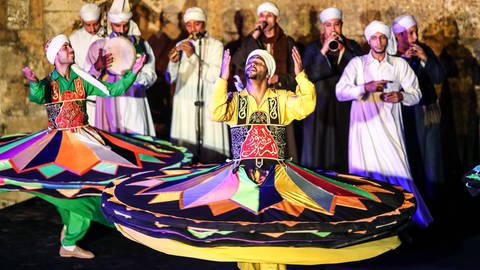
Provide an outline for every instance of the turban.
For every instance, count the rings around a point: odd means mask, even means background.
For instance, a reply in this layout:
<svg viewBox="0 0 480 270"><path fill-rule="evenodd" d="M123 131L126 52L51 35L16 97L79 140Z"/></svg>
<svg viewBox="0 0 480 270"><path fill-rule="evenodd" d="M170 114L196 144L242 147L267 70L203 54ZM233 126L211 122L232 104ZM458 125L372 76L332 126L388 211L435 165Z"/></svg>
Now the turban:
<svg viewBox="0 0 480 270"><path fill-rule="evenodd" d="M191 20L197 21L201 21L206 22L206 16L204 12L201 8L197 7L191 7L186 10L183 18L185 23L186 23Z"/></svg>
<svg viewBox="0 0 480 270"><path fill-rule="evenodd" d="M63 34L61 34L56 36L48 41L47 42L46 55L47 58L49 62L53 65L54 65L55 59L59 51L65 43L69 43L69 40L67 36Z"/></svg>
<svg viewBox="0 0 480 270"><path fill-rule="evenodd" d="M280 14L280 12L278 8L274 3L269 2L265 2L261 4L260 4L257 9L257 16L258 16L263 12L270 12L276 16L278 17Z"/></svg>
<svg viewBox="0 0 480 270"><path fill-rule="evenodd" d="M261 49L257 49L255 50L254 50L249 54L247 58L246 63L247 64L250 58L254 56L260 56L263 60L264 61L267 68L268 73L269 77L271 77L275 74L276 64L274 59L272 55L265 50Z"/></svg>
<svg viewBox="0 0 480 270"><path fill-rule="evenodd" d="M333 19L338 19L342 20L342 11L339 9L334 7L330 7L330 8L325 9L321 12L319 16L321 23L325 23L327 21Z"/></svg>
<svg viewBox="0 0 480 270"><path fill-rule="evenodd" d="M110 9L108 13L108 18L110 22L114 23L127 22L131 19L133 14L132 14L128 0L114 0Z"/></svg>
<svg viewBox="0 0 480 270"><path fill-rule="evenodd" d="M96 21L99 19L101 11L99 7L97 5L89 3L87 3L82 6L80 10L80 17L81 17L83 21Z"/></svg>
<svg viewBox="0 0 480 270"><path fill-rule="evenodd" d="M408 14L403 14L405 15L401 15L395 18L392 27L392 29L395 34L398 33L408 30L411 27L417 24L413 16L412 16Z"/></svg>
<svg viewBox="0 0 480 270"><path fill-rule="evenodd" d="M395 55L397 50L397 46L395 37L392 33L390 27L385 24L382 22L375 20L374 20L366 27L364 31L364 35L368 43L371 37L371 36L378 32L379 32L386 36L388 40L387 49L386 47L386 52L391 55Z"/></svg>

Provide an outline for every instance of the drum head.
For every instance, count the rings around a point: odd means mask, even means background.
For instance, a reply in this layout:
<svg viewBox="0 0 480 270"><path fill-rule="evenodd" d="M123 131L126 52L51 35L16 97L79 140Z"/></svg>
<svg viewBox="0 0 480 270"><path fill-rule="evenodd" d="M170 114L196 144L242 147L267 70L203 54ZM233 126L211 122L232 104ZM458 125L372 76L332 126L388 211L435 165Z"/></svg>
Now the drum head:
<svg viewBox="0 0 480 270"><path fill-rule="evenodd" d="M127 38L123 37L113 37L115 38L108 39L105 45L105 49L107 53L112 53L113 61L111 67L107 69L110 72L118 75L122 75L127 70L131 69L136 59L135 47Z"/></svg>

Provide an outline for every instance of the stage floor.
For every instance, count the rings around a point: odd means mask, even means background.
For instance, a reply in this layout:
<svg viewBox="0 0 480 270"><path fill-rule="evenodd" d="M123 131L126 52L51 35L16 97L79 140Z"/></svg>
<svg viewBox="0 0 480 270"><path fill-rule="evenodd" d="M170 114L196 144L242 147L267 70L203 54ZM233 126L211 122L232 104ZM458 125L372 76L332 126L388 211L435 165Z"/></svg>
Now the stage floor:
<svg viewBox="0 0 480 270"><path fill-rule="evenodd" d="M97 257L91 260L61 258L58 254L59 245L60 219L54 207L40 199L34 198L13 206L0 210L0 269L47 269L51 270L62 269L117 269L149 269L187 270L191 269L236 270L236 263L221 263L167 255L158 252L125 238L115 230L94 223L80 245L93 251ZM480 212L479 198L465 198L460 201L452 200L448 207L437 207L446 210L441 216L437 215L436 222L428 229L412 231L399 248L372 259L351 263L331 265L303 266L288 266L288 270L317 270L339 270L360 269L376 270L385 269L392 270L403 269L433 269L437 270L450 269L480 269L478 247L480 247L480 222L475 222Z"/></svg>

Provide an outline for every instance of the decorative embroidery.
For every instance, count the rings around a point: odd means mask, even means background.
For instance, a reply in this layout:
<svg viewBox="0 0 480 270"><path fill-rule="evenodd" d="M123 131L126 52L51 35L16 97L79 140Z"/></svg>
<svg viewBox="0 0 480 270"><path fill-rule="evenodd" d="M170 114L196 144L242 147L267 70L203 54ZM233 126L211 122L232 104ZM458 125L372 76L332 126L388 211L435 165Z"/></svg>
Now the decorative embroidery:
<svg viewBox="0 0 480 270"><path fill-rule="evenodd" d="M59 85L57 81L52 81L50 82L51 88L51 96L52 98L51 102L58 102L59 100L60 94L60 90Z"/></svg>
<svg viewBox="0 0 480 270"><path fill-rule="evenodd" d="M253 125L249 131L246 139L243 143L241 149L240 157L241 159L261 157L274 159L278 158L278 148L275 141L270 132L265 125Z"/></svg>
<svg viewBox="0 0 480 270"><path fill-rule="evenodd" d="M238 111L238 124L246 124L246 118L248 111L248 97L246 96L240 96L239 94Z"/></svg>
<svg viewBox="0 0 480 270"><path fill-rule="evenodd" d="M278 116L279 116L278 98L276 97L274 98L268 98L269 109L269 113L270 123L273 124L279 124L279 120Z"/></svg>
<svg viewBox="0 0 480 270"><path fill-rule="evenodd" d="M78 127L86 125L87 121L86 114L86 104L84 99L77 100L72 100L55 103L46 104L47 113L49 121L50 128L71 128Z"/></svg>
<svg viewBox="0 0 480 270"><path fill-rule="evenodd" d="M82 99L86 97L85 91L82 79L79 77L77 77L74 81L75 88L77 95L76 99Z"/></svg>
<svg viewBox="0 0 480 270"><path fill-rule="evenodd" d="M260 111L256 111L250 115L249 122L251 124L267 124L268 122L268 118L266 114L264 112Z"/></svg>

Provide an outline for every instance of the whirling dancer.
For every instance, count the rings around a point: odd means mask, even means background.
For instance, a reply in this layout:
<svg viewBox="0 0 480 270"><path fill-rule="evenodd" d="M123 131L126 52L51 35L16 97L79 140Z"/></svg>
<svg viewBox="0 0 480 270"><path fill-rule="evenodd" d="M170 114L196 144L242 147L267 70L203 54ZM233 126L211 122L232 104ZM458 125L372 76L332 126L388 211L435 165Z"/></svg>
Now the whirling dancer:
<svg viewBox="0 0 480 270"><path fill-rule="evenodd" d="M401 227L409 221L415 210L414 196L400 187L353 175L321 174L303 168L286 159L286 126L295 119L300 120L312 112L316 103L315 88L303 71L301 58L296 48L291 52L295 63L297 87L295 92L267 88L268 77L275 73L275 60L266 50L253 50L247 58L245 67L246 87L243 91L234 93L230 100L227 90L227 80L229 76L230 56L228 49L224 55L221 78L217 80L211 106L213 120L226 122L230 125L234 160L222 165L180 176L167 177L150 173L141 174L126 180L112 182L104 191L102 198L102 208L104 213L125 236L150 247L169 254L219 261L237 261L239 269L285 269L287 264L320 264L346 262L369 258L398 247L400 242L396 234Z"/></svg>
<svg viewBox="0 0 480 270"><path fill-rule="evenodd" d="M61 216L64 226L61 237L60 257L94 258L94 254L77 246L76 243L85 235L92 220L111 226L104 218L100 210L100 195L105 185L114 179L125 177L141 171L180 166L191 158L191 154L186 153L186 149L173 146L169 143L146 136L131 136L101 131L88 125L88 117L86 113L86 97L90 95L103 96L111 95L116 96L121 95L134 81L145 60L145 56L139 57L131 69L124 74L122 79L113 84L98 81L74 64L74 52L66 35L59 35L46 42L45 51L48 60L55 68L52 73L42 80L37 79L34 72L27 67L23 69L25 77L30 81L30 101L46 105L49 129L23 136L15 136L5 139L0 146L0 191L17 190L31 192L56 206Z"/></svg>

